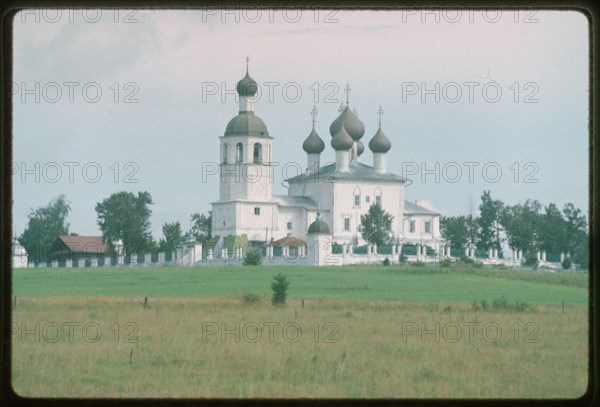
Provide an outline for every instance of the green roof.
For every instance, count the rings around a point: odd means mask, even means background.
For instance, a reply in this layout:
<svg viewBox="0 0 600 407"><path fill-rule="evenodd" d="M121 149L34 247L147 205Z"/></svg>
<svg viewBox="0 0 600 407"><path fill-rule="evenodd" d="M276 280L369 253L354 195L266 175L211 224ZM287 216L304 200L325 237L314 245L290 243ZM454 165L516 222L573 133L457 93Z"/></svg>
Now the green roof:
<svg viewBox="0 0 600 407"><path fill-rule="evenodd" d="M228 136L249 135L257 137L263 137L270 138L267 128L263 120L250 111L251 112L241 112L227 123L224 136Z"/></svg>
<svg viewBox="0 0 600 407"><path fill-rule="evenodd" d="M329 226L324 221L320 220L317 220L311 224L308 229L308 234L313 233L330 234Z"/></svg>

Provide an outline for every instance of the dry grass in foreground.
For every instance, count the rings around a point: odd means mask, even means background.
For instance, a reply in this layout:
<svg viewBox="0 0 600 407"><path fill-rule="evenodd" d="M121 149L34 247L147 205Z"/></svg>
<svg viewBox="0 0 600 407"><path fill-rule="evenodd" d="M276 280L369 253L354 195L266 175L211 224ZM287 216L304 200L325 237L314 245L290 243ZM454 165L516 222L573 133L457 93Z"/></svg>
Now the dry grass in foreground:
<svg viewBox="0 0 600 407"><path fill-rule="evenodd" d="M574 398L583 395L587 385L587 310L583 307L542 307L524 312L474 310L470 305L361 301L307 301L303 309L298 299L288 300L288 307L274 308L266 298L251 304L243 303L240 298L185 299L150 298L145 308L142 298L118 297L20 298L13 314L13 387L18 394L28 397L282 397L310 397L489 398Z"/></svg>

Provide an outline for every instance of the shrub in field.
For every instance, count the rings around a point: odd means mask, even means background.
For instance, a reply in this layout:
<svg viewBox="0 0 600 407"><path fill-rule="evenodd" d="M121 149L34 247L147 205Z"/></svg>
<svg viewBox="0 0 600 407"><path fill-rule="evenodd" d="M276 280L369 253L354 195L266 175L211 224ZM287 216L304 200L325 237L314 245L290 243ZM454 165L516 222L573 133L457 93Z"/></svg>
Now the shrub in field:
<svg viewBox="0 0 600 407"><path fill-rule="evenodd" d="M253 303L258 302L260 301L260 297L257 294L247 291L246 290L242 296L242 302L249 304Z"/></svg>
<svg viewBox="0 0 600 407"><path fill-rule="evenodd" d="M253 265L261 265L262 263L262 258L261 254L259 250L255 248L248 248L245 255L243 263L244 266Z"/></svg>
<svg viewBox="0 0 600 407"><path fill-rule="evenodd" d="M570 257L565 257L562 263L562 268L566 270L570 269L572 265L572 261L571 261Z"/></svg>
<svg viewBox="0 0 600 407"><path fill-rule="evenodd" d="M399 257L399 263L404 264L407 262L407 259L406 255L402 254L400 254Z"/></svg>
<svg viewBox="0 0 600 407"><path fill-rule="evenodd" d="M285 305L286 302L287 290L289 286L289 282L287 279L287 277L280 273L274 277L271 287L273 291L272 304L278 306Z"/></svg>
<svg viewBox="0 0 600 407"><path fill-rule="evenodd" d="M421 261L417 261L413 263L411 263L412 266L417 267L425 267L426 265L426 263Z"/></svg>
<svg viewBox="0 0 600 407"><path fill-rule="evenodd" d="M383 261L382 264L383 262L383 266L390 266L390 262L389 258L386 257Z"/></svg>

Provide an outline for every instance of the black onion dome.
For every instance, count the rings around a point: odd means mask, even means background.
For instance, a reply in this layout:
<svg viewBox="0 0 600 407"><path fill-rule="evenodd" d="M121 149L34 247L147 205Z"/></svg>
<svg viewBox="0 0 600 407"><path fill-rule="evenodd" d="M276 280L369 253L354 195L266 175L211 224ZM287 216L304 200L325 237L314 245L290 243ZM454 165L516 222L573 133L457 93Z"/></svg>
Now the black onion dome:
<svg viewBox="0 0 600 407"><path fill-rule="evenodd" d="M365 149L365 148L364 144L360 141L358 141L357 144L357 156L361 156Z"/></svg>
<svg viewBox="0 0 600 407"><path fill-rule="evenodd" d="M237 92L240 96L250 97L254 96L257 92L258 88L257 82L249 76L247 71L245 77L238 82L236 86Z"/></svg>
<svg viewBox="0 0 600 407"><path fill-rule="evenodd" d="M353 140L346 130L344 125L342 125L337 133L333 137L331 142L331 146L336 150L346 150L350 149L353 145Z"/></svg>
<svg viewBox="0 0 600 407"><path fill-rule="evenodd" d="M354 141L358 141L361 137L362 138L365 132L365 128L364 124L360 121L354 112L347 105L342 113L334 120L330 126L330 133L333 137L339 130L342 125L343 124L347 132Z"/></svg>
<svg viewBox="0 0 600 407"><path fill-rule="evenodd" d="M325 143L318 135L314 128L313 128L310 134L303 143L302 147L304 151L308 154L319 154L324 151L325 147Z"/></svg>
<svg viewBox="0 0 600 407"><path fill-rule="evenodd" d="M390 150L391 146L391 142L385 135L380 126L377 132L369 142L369 146L370 150L374 153L386 153Z"/></svg>

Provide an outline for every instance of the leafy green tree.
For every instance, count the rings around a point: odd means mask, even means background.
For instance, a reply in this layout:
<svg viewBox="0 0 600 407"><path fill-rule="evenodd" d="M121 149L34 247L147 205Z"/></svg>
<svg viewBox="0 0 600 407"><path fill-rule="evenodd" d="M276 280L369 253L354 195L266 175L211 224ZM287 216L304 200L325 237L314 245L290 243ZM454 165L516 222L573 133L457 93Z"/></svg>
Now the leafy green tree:
<svg viewBox="0 0 600 407"><path fill-rule="evenodd" d="M479 230L479 226L477 220L477 218L471 215L467 215L465 219L467 229L468 233L468 243L471 245L476 246L478 242Z"/></svg>
<svg viewBox="0 0 600 407"><path fill-rule="evenodd" d="M454 248L464 248L470 240L470 233L466 216L456 216L454 217L442 217L440 226L442 237Z"/></svg>
<svg viewBox="0 0 600 407"><path fill-rule="evenodd" d="M212 213L210 210L208 216L199 213L195 213L191 215L192 226L190 232L191 235L195 237L197 241L205 242L211 238L212 228Z"/></svg>
<svg viewBox="0 0 600 407"><path fill-rule="evenodd" d="M363 239L372 244L382 245L390 243L391 238L390 233L391 229L391 225L394 218L392 215L383 210L381 206L377 204L372 204L367 214L361 215L361 224L362 228L361 231Z"/></svg>
<svg viewBox="0 0 600 407"><path fill-rule="evenodd" d="M69 225L66 221L71 209L69 203L63 194L55 198L47 205L31 211L28 217L28 224L23 233L18 239L19 244L25 248L28 254L29 261L36 263L50 260L48 253L52 250L52 245L60 235L69 235Z"/></svg>
<svg viewBox="0 0 600 407"><path fill-rule="evenodd" d="M244 257L243 264L244 266L261 265L262 263L262 258L260 250L258 248L250 247L246 250L246 253Z"/></svg>
<svg viewBox="0 0 600 407"><path fill-rule="evenodd" d="M539 246L541 250L544 250L548 253L558 253L567 251L567 239L566 234L567 224L561 212L555 204L551 203L545 207L544 212L541 216L538 228L538 232Z"/></svg>
<svg viewBox="0 0 600 407"><path fill-rule="evenodd" d="M496 248L500 254L501 248L501 240L500 236L501 226L500 219L502 211L503 205L502 201L493 199L491 195L490 191L484 191L481 197L481 203L479 207L480 214L476 221L479 228L477 247L483 250L487 250L491 248Z"/></svg>
<svg viewBox="0 0 600 407"><path fill-rule="evenodd" d="M289 282L286 276L280 273L274 277L271 287L273 292L272 300L272 304L277 306L281 306L286 304L287 291L289 287Z"/></svg>
<svg viewBox="0 0 600 407"><path fill-rule="evenodd" d="M95 209L98 217L98 224L102 233L103 241L109 246L109 250L114 253L115 249L114 245L118 240L122 240L124 255L138 254L146 252L154 245L151 234L150 225L150 221L151 211L150 207L153 203L151 195L147 192L138 192L137 196L130 192L121 191L113 194L96 205Z"/></svg>
<svg viewBox="0 0 600 407"><path fill-rule="evenodd" d="M566 249L571 255L571 259L574 263L578 264L583 268L588 268L589 244L588 223L585 216L580 209L576 208L572 203L567 203L563 209L563 213L566 223L566 238Z"/></svg>
<svg viewBox="0 0 600 407"><path fill-rule="evenodd" d="M540 215L541 206L537 200L526 200L525 203L504 207L501 214L501 222L505 230L509 247L514 250L521 250L525 253L532 253L539 249L539 230L541 222L541 213Z"/></svg>
<svg viewBox="0 0 600 407"><path fill-rule="evenodd" d="M176 222L174 223L165 223L162 228L164 238L161 238L159 244L160 250L166 252L173 252L178 245L183 241L183 235L180 222Z"/></svg>

